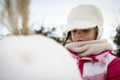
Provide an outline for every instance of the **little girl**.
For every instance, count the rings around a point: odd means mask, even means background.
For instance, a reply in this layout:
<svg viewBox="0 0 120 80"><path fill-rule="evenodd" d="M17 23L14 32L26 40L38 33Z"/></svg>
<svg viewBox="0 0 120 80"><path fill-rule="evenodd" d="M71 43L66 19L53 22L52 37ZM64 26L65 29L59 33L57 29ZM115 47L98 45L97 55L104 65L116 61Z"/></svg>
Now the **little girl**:
<svg viewBox="0 0 120 80"><path fill-rule="evenodd" d="M78 67L83 78L83 80L120 80L120 58L117 57L112 51L112 46L108 43L106 39L99 39L102 37L103 29L103 17L101 13L100 9L95 6L88 4L84 5L80 5L72 9L68 17L67 23L68 25L66 28L67 38L66 36L65 46L69 51L75 59L77 62Z"/></svg>

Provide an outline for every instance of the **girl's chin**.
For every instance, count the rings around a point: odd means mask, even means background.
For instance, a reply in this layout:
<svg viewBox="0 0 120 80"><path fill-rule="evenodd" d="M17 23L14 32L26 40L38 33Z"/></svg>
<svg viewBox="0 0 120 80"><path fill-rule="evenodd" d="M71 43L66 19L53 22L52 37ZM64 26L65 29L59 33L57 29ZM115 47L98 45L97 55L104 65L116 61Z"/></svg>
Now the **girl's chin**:
<svg viewBox="0 0 120 80"><path fill-rule="evenodd" d="M75 42L82 42L84 40L78 40Z"/></svg>

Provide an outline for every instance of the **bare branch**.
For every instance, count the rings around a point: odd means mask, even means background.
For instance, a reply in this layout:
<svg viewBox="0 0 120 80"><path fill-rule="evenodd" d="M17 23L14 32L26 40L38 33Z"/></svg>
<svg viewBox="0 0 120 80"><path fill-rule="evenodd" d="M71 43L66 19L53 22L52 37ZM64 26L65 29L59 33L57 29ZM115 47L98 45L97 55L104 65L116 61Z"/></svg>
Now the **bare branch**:
<svg viewBox="0 0 120 80"><path fill-rule="evenodd" d="M15 16L15 12L13 10L12 4L10 0L5 0L5 6L4 7L5 7L5 9L7 11L8 15L7 19L8 19L9 26L10 28L9 29L11 33L13 33L14 35L19 35L18 25L17 25L17 21L18 20L17 17ZM11 30L10 29L11 29Z"/></svg>
<svg viewBox="0 0 120 80"><path fill-rule="evenodd" d="M28 5L29 7L29 2L31 1L27 0L17 0L17 4L16 2L17 6L17 9L16 9L19 15L21 16L22 20L22 32L24 35L28 35L29 34L28 23L29 10Z"/></svg>

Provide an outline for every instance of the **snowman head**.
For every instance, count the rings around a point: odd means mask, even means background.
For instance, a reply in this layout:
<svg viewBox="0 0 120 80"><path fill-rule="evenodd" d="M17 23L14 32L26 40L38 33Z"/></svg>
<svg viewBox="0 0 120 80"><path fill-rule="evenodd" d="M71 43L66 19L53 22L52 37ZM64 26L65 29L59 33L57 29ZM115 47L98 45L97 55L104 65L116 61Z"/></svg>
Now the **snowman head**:
<svg viewBox="0 0 120 80"><path fill-rule="evenodd" d="M0 41L0 80L81 80L79 71L71 56L70 56L68 51L62 47L62 46L51 39L47 38L43 36L34 35L32 36L10 36Z"/></svg>

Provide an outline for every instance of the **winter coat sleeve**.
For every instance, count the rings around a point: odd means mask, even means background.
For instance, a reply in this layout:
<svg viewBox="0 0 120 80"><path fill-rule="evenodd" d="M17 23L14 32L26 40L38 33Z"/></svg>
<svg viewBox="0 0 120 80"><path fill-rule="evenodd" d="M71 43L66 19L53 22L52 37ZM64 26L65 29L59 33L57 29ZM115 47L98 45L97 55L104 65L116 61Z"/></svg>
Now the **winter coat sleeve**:
<svg viewBox="0 0 120 80"><path fill-rule="evenodd" d="M107 79L105 80L120 80L120 58L116 57L118 58L116 58L109 64L107 72Z"/></svg>

